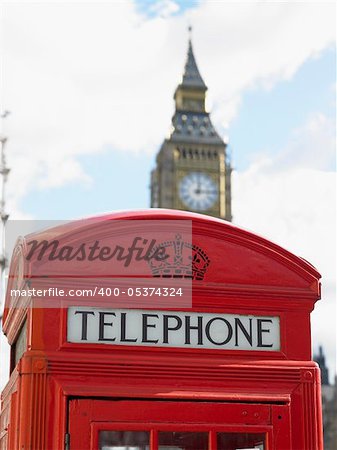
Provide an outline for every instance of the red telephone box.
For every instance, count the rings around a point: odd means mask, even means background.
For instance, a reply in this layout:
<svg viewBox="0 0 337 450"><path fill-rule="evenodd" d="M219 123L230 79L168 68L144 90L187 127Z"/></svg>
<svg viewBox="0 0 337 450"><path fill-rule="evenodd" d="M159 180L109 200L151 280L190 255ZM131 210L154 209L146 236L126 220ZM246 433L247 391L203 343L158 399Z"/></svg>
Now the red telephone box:
<svg viewBox="0 0 337 450"><path fill-rule="evenodd" d="M122 212L99 217L90 221L77 221L19 239L12 257L3 326L12 350L10 379L2 393L0 449L13 450L85 450L251 450L323 450L319 369L311 358L310 313L320 296L319 274L312 265L275 244L224 221L197 214L165 210L149 210L140 212Z"/></svg>

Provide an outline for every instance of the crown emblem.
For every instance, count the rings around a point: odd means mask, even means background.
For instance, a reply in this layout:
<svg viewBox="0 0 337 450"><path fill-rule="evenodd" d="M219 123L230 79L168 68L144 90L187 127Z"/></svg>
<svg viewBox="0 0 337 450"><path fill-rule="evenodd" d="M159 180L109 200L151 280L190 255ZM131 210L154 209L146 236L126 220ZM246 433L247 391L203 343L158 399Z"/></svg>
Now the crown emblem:
<svg viewBox="0 0 337 450"><path fill-rule="evenodd" d="M160 248L165 248L165 254L169 256L164 261L159 261L155 258L151 258L149 262L152 273L154 277L169 278L189 278L195 280L203 280L205 274L210 263L210 261L206 253L199 247L193 244L183 241L181 235L177 234L174 240L167 240L157 245L153 250L153 253Z"/></svg>

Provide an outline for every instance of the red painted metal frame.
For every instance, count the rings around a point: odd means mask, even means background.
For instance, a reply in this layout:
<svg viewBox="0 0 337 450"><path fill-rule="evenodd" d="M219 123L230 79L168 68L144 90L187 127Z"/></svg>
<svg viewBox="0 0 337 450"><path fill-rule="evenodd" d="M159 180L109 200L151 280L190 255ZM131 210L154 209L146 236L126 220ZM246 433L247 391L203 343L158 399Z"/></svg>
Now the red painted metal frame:
<svg viewBox="0 0 337 450"><path fill-rule="evenodd" d="M27 321L27 350L12 371L10 379L2 394L1 409L0 449L17 450L63 450L65 434L69 424L68 399L101 398L159 401L191 401L259 403L272 405L272 426L279 426L277 409L289 405L289 421L287 429L291 438L290 450L323 450L319 368L311 361L310 314L320 296L319 275L310 264L265 239L220 220L196 214L162 210L131 213L121 213L103 216L93 232L99 237L100 225L112 220L191 220L193 224L193 242L205 250L213 261L203 281L193 281L193 311L280 316L282 348L280 352L210 350L73 344L66 342L66 307L71 302L55 302L55 308L33 308L35 299L7 297L6 301L3 328L11 345L15 345L15 341L23 323ZM18 276L25 272L29 280L29 267L22 267L26 247L25 240L20 240L14 252L10 270L10 289L14 284L23 286L25 281ZM68 225L67 234L73 238L78 231L78 222ZM225 265L222 255L229 255ZM71 285L71 279L62 282Z"/></svg>
<svg viewBox="0 0 337 450"><path fill-rule="evenodd" d="M73 400L74 404L70 406L70 435L74 437L70 444L70 449L83 449L98 450L98 434L100 430L127 430L152 431L156 432L163 431L195 431L214 432L210 438L213 442L208 450L218 450L214 436L215 432L266 434L266 450L271 449L280 450L289 447L289 414L287 406L277 406L280 412L282 407L282 419L272 427L272 409L275 405L240 404L234 403L230 404L198 402L190 402L186 403L167 401L163 402L135 401L117 401L113 402L88 400ZM79 435L74 432L78 426L87 433ZM149 449L157 450L157 442ZM157 441L156 436L151 436L152 442ZM274 442L277 436L279 442Z"/></svg>

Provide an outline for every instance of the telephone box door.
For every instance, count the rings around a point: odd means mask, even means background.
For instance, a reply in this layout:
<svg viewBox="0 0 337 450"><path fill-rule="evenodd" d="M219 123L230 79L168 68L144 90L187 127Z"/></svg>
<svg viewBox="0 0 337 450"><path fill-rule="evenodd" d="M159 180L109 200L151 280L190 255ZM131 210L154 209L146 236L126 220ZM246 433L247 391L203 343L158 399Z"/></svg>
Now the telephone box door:
<svg viewBox="0 0 337 450"><path fill-rule="evenodd" d="M207 450L278 450L291 449L288 405L272 404L230 403L199 401L181 401L105 400L75 399L70 401L69 412L69 436L70 450Z"/></svg>

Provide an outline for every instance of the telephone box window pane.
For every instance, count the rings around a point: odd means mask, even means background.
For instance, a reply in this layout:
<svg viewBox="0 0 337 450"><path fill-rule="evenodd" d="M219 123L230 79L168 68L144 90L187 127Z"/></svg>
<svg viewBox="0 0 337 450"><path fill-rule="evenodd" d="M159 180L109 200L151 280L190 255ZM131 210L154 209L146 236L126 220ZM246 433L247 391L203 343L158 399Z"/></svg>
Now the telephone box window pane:
<svg viewBox="0 0 337 450"><path fill-rule="evenodd" d="M27 347L27 326L26 321L25 321L18 335L17 339L15 343L14 358L14 367L15 367L25 351L26 351Z"/></svg>
<svg viewBox="0 0 337 450"><path fill-rule="evenodd" d="M208 450L208 432L158 432L158 450Z"/></svg>
<svg viewBox="0 0 337 450"><path fill-rule="evenodd" d="M149 450L150 438L150 433L146 431L99 431L99 450Z"/></svg>
<svg viewBox="0 0 337 450"><path fill-rule="evenodd" d="M217 433L217 450L265 450L265 434L241 433Z"/></svg>

